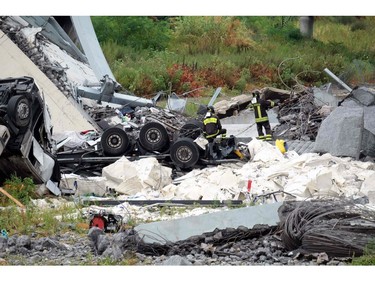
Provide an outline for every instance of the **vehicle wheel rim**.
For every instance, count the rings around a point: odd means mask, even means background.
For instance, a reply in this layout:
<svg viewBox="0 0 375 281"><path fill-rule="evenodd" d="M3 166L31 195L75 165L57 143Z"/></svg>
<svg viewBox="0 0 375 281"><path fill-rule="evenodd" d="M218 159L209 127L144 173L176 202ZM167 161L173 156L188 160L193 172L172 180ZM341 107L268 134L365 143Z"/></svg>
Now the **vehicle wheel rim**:
<svg viewBox="0 0 375 281"><path fill-rule="evenodd" d="M117 148L117 147L121 146L122 142L120 136L116 135L113 135L109 137L108 141L108 145L113 148Z"/></svg>
<svg viewBox="0 0 375 281"><path fill-rule="evenodd" d="M191 159L193 154L191 150L187 147L185 146L181 146L176 152L176 154L178 158L181 162L187 162Z"/></svg>
<svg viewBox="0 0 375 281"><path fill-rule="evenodd" d="M30 114L30 110L28 105L26 103L22 102L18 105L17 109L17 113L20 119L22 120L28 118Z"/></svg>
<svg viewBox="0 0 375 281"><path fill-rule="evenodd" d="M146 138L148 142L154 144L160 142L161 138L161 134L159 130L155 129L151 129L146 132Z"/></svg>

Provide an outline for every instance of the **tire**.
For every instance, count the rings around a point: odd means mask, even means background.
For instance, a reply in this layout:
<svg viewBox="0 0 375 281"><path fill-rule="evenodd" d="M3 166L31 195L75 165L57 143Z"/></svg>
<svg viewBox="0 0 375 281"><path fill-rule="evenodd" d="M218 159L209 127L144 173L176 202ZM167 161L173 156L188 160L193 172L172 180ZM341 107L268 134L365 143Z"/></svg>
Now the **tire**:
<svg viewBox="0 0 375 281"><path fill-rule="evenodd" d="M169 143L169 138L168 133L165 127L161 124L157 122L149 122L144 125L141 129L139 135L139 141L140 143L146 150L151 151L163 151Z"/></svg>
<svg viewBox="0 0 375 281"><path fill-rule="evenodd" d="M184 169L193 167L198 161L200 157L200 153L198 148L197 146L191 138L181 138L172 144L170 151L170 155L171 159L176 166Z"/></svg>
<svg viewBox="0 0 375 281"><path fill-rule="evenodd" d="M7 109L7 113L9 117L16 126L20 128L26 127L30 123L31 117L31 108L29 100L25 97L21 95L17 95L10 98L8 104Z"/></svg>
<svg viewBox="0 0 375 281"><path fill-rule="evenodd" d="M196 139L203 131L203 122L196 120L189 120L182 126L179 132L179 136L182 137L187 137L192 139Z"/></svg>
<svg viewBox="0 0 375 281"><path fill-rule="evenodd" d="M101 143L103 151L103 153L107 156L119 156L124 155L128 148L130 144L129 139L126 133L123 129L117 127L113 127L108 129L102 134L101 139Z"/></svg>

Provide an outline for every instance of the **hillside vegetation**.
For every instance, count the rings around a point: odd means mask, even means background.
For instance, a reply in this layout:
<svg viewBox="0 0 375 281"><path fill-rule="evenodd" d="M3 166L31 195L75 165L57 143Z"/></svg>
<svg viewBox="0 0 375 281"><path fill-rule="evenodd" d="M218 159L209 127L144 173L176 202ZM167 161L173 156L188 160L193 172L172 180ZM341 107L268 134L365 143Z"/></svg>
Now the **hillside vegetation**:
<svg viewBox="0 0 375 281"><path fill-rule="evenodd" d="M328 68L351 86L374 82L375 48L373 41L375 34L375 17L315 17L313 39L301 37L299 29L299 17L266 17L256 16L242 17L224 16L140 17L135 16L121 17L96 16L91 19L106 58L118 82L126 89L140 96L149 97L159 91L171 91L180 94L192 91L191 96L204 96L206 92L212 94L215 87L221 87L228 95L236 95L257 88L269 86L285 89L292 89L300 85L309 86L319 86L331 80L322 70Z"/></svg>

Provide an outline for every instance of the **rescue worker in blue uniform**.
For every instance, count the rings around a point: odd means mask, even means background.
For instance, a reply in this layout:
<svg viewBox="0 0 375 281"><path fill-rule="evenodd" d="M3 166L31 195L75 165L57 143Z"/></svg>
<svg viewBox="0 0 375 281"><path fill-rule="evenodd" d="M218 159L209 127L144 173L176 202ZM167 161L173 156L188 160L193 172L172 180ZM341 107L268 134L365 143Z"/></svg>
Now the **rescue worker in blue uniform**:
<svg viewBox="0 0 375 281"><path fill-rule="evenodd" d="M257 90L253 92L253 97L251 101L251 106L254 110L255 120L257 127L258 135L258 139L262 140L271 141L272 139L272 133L270 124L269 119L267 114L267 110L277 105L277 101L267 100L261 99L260 96L260 92L261 91ZM263 128L265 129L265 133L264 135Z"/></svg>
<svg viewBox="0 0 375 281"><path fill-rule="evenodd" d="M208 150L209 156L213 157L213 143L215 138L220 134L221 134L223 139L224 137L225 139L227 130L223 128L219 119L215 113L214 107L212 106L208 106L207 108L207 112L203 120L203 133L205 137L208 141Z"/></svg>

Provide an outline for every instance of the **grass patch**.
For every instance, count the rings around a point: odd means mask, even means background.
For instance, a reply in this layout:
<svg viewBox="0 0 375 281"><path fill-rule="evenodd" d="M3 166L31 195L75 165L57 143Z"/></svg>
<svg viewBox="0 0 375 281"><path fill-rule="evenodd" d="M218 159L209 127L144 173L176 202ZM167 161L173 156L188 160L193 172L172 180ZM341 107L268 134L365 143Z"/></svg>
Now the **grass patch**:
<svg viewBox="0 0 375 281"><path fill-rule="evenodd" d="M92 17L104 53L117 80L124 88L139 96L150 97L159 91L171 91L180 94L204 86L211 90L221 86L230 95L234 96L253 89L269 86L281 88L293 88L298 83L307 86L319 86L331 80L324 72L324 68L328 68L348 84L368 83L375 82L375 48L373 42L375 17L315 17L313 39L306 39L299 35L299 17L276 16L266 17L259 16L241 17L224 16L220 17L198 17L143 17ZM130 38L140 37L139 28L131 29L132 26L150 26L150 20L154 21L146 42L144 37L136 47ZM116 30L120 26L124 26L124 31L129 33L128 37L120 35L121 30ZM289 60L284 65L278 76L279 66L284 60ZM199 91L196 96L204 97L208 91Z"/></svg>
<svg viewBox="0 0 375 281"><path fill-rule="evenodd" d="M15 175L11 175L11 178L6 180L4 184L4 190L20 202L25 205L29 204L31 199L36 197L36 192L35 194L36 187L33 182L32 178L26 178L22 179ZM11 200L11 199L4 195L5 194L0 193L0 202L1 206L12 206L16 203Z"/></svg>
<svg viewBox="0 0 375 281"><path fill-rule="evenodd" d="M375 240L371 240L366 246L364 250L364 255L359 257L354 257L351 264L354 265L375 265Z"/></svg>
<svg viewBox="0 0 375 281"><path fill-rule="evenodd" d="M20 235L28 235L35 232L41 236L49 236L54 234L73 230L77 233L87 233L87 227L82 227L87 224L87 219L83 217L79 210L79 207L73 206L66 204L56 208L40 208L29 205L24 211L12 206L6 207L0 210L0 229L6 229L9 235L19 234Z"/></svg>

